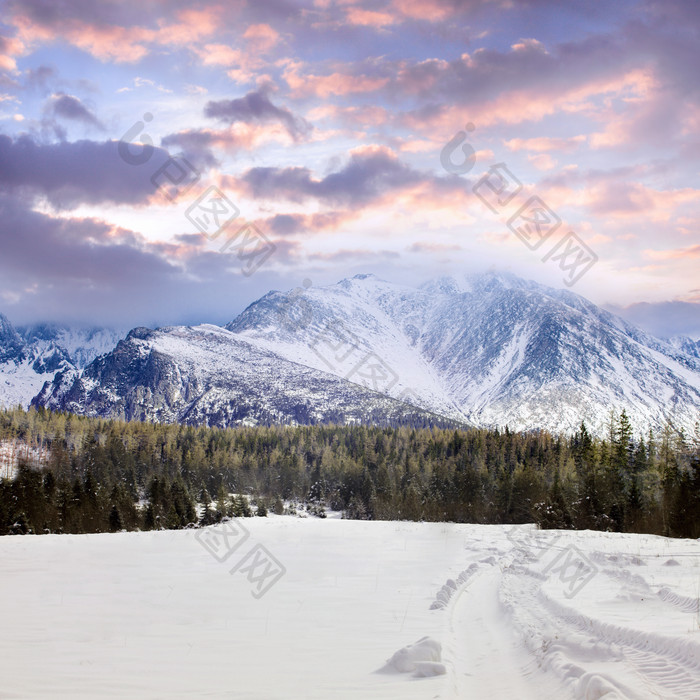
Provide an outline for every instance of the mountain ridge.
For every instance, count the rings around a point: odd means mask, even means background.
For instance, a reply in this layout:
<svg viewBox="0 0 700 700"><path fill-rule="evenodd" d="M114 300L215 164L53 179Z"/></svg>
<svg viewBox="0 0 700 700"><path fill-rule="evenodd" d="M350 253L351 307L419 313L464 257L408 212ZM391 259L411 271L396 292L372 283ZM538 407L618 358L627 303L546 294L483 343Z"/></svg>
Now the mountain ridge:
<svg viewBox="0 0 700 700"><path fill-rule="evenodd" d="M602 432L601 407L627 408L639 425L647 422L658 427L668 416L678 420L689 429L695 422L700 404L700 362L680 349L637 328L570 291L553 289L501 272L455 279L442 277L414 289L363 275L346 279L331 287L271 294L251 305L226 327L290 359L321 367L304 348L313 345L313 336L336 323L347 327L347 338L359 338L362 349L378 354L390 366L402 341L415 350L395 361L408 376L406 384L433 409L480 425L508 425L522 430L538 426L572 432L583 418L595 431ZM278 315L286 308L286 321L279 330L272 316ZM547 411L565 413L564 420L552 420ZM584 402L574 397L579 388L586 389ZM348 367L335 367L341 376Z"/></svg>
<svg viewBox="0 0 700 700"><path fill-rule="evenodd" d="M222 425L266 421L295 422L332 420L363 421L384 409L392 421L412 410L460 424L572 433L584 420L593 433L604 433L610 410L625 408L639 430L661 427L667 419L690 431L700 416L700 360L691 342L658 339L571 291L554 289L507 273L491 273L435 278L416 287L389 282L371 274L357 275L324 287L309 286L266 293L223 327L211 325L132 329L112 350L97 354L83 365L41 355L47 381L35 392L31 404L91 414ZM49 327L38 333L55 353L60 349ZM13 331L0 321L0 331L12 347Z"/></svg>

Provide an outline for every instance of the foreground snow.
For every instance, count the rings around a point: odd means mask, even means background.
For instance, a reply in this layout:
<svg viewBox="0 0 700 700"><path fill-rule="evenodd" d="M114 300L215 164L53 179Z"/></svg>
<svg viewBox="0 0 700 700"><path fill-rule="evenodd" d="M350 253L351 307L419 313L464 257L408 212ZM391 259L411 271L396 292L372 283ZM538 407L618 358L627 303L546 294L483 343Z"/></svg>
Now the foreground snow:
<svg viewBox="0 0 700 700"><path fill-rule="evenodd" d="M700 698L700 542L588 532L536 534L528 527L363 522L272 517L243 521L248 534L230 527L227 548L217 550L214 530L80 536L0 537L1 697L22 698L335 698L489 698L548 699Z"/></svg>

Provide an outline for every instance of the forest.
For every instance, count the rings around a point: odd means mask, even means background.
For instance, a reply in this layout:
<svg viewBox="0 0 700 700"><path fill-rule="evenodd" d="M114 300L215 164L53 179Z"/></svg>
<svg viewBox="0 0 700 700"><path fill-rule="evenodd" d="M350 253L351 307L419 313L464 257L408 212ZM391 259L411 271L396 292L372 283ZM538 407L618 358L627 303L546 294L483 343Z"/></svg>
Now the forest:
<svg viewBox="0 0 700 700"><path fill-rule="evenodd" d="M484 523L536 523L543 528L591 529L700 538L700 426L690 436L668 423L660 432L637 435L625 411L611 413L605 439L591 436L583 423L574 435L565 437L541 431L523 433L506 430L319 425L238 427L226 429L105 420L43 410L16 409L0 411L0 446L23 444L42 451L41 463L21 459L11 478L0 479L0 534L87 533L128 530L175 529L211 524L227 517L281 513L292 504L323 518L326 509L343 510L345 518Z"/></svg>

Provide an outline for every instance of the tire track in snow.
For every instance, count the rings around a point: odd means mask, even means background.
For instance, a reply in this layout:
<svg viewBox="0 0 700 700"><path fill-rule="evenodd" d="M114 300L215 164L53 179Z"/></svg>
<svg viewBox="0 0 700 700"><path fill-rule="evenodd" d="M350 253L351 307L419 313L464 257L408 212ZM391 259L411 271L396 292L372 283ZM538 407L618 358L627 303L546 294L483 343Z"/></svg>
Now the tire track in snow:
<svg viewBox="0 0 700 700"><path fill-rule="evenodd" d="M499 567L491 565L477 568L452 597L449 607L449 640L445 647L444 660L449 669L448 686L443 697L447 700L461 700L465 698L489 698L495 700L517 698L521 700L561 700L561 687L545 677L508 624L508 620L503 615L497 598L501 571Z"/></svg>
<svg viewBox="0 0 700 700"><path fill-rule="evenodd" d="M684 612L691 613L696 613L700 612L700 598L687 597L676 593L665 587L658 591L657 596L663 601L673 606L678 608Z"/></svg>
<svg viewBox="0 0 700 700"><path fill-rule="evenodd" d="M501 600L532 652L543 666L552 670L569 686L574 698L585 700L604 698L655 698L686 700L697 700L700 695L700 645L693 640L669 637L619 626L592 618L549 597L541 587L546 577L523 566L512 565L505 571L500 590ZM614 665L614 678L610 674L586 672L585 664ZM641 695L639 685L645 686Z"/></svg>

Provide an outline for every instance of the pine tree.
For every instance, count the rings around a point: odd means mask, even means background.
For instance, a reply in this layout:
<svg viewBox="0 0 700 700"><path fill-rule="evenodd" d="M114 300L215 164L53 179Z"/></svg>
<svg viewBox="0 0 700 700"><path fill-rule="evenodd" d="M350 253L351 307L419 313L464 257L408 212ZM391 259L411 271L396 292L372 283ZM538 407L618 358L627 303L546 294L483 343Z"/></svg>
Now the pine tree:
<svg viewBox="0 0 700 700"><path fill-rule="evenodd" d="M146 508L144 519L143 526L145 530L152 530L156 528L156 517L153 506L150 502Z"/></svg>
<svg viewBox="0 0 700 700"><path fill-rule="evenodd" d="M171 504L165 519L165 527L170 530L175 529L180 529L182 525L180 516L178 514L174 504Z"/></svg>
<svg viewBox="0 0 700 700"><path fill-rule="evenodd" d="M218 490L217 495L216 518L219 521L226 516L230 515L228 502L229 498L224 487L223 483L221 483Z"/></svg>
<svg viewBox="0 0 700 700"><path fill-rule="evenodd" d="M122 519L116 504L113 504L109 516L109 528L111 532L117 532L123 529Z"/></svg>
<svg viewBox="0 0 700 700"><path fill-rule="evenodd" d="M200 501L202 505L203 511L199 521L201 525L205 526L213 524L216 520L215 512L211 510L210 506L211 502L211 496L205 487L200 494Z"/></svg>
<svg viewBox="0 0 700 700"><path fill-rule="evenodd" d="M236 517L252 517L252 512L248 500L246 496L242 494L238 494L234 499L233 506L233 515Z"/></svg>

